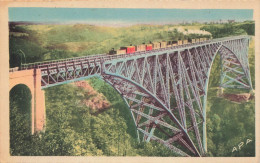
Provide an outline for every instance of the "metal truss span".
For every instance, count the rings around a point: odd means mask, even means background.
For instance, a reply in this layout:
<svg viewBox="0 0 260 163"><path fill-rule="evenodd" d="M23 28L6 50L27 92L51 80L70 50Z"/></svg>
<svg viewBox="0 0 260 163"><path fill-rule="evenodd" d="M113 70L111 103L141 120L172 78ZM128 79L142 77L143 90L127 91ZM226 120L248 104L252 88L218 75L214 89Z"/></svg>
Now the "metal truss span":
<svg viewBox="0 0 260 163"><path fill-rule="evenodd" d="M249 70L247 51L248 43L248 39L238 39L212 43L194 47L179 49L174 49L161 53L150 54L143 56L106 61L102 65L102 69L101 74L106 82L112 85L121 95L127 104L131 112L137 128L139 140L148 141L153 140L163 144L177 154L183 156L203 156L207 153L206 140L206 101L209 77L212 64L216 55L220 54L222 63L221 86L225 88L243 88L250 89L252 88Z"/></svg>
<svg viewBox="0 0 260 163"><path fill-rule="evenodd" d="M189 44L144 52L138 52L130 54L126 54L110 56L106 55L101 55L73 58L63 60L53 61L23 65L23 69L41 69L41 82L42 88L45 88L91 77L98 76L102 78L116 89L121 95L130 109L133 118L137 129L139 140L146 141L156 141L164 145L180 156L203 156L207 153L206 130L206 106L208 85L211 68L216 55L219 54L221 59L221 73L220 86L224 88L229 88L252 89L248 59L248 52L249 36L232 37L216 39L198 43Z"/></svg>

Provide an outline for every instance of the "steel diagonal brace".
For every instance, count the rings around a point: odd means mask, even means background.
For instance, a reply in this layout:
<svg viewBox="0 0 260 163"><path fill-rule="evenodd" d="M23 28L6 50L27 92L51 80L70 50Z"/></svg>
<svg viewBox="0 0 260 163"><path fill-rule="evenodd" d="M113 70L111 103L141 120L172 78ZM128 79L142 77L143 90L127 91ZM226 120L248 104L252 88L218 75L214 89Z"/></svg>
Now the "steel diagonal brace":
<svg viewBox="0 0 260 163"><path fill-rule="evenodd" d="M133 75L136 70L135 71L134 62L136 61L132 60L131 61L129 66L128 64L128 70L127 68L128 72L128 77L131 81Z"/></svg>
<svg viewBox="0 0 260 163"><path fill-rule="evenodd" d="M90 67L91 69L90 73L91 75L94 70L95 66ZM90 62L90 64L91 64L91 63Z"/></svg>
<svg viewBox="0 0 260 163"><path fill-rule="evenodd" d="M160 83L163 90L164 95L163 93L163 95L165 104L168 105L169 102L166 100L168 99L166 90L165 85L163 78L161 67L162 66L158 65L158 71L160 72L158 72L160 80L161 83ZM158 63L160 62L158 61L157 61Z"/></svg>
<svg viewBox="0 0 260 163"><path fill-rule="evenodd" d="M181 107L182 115L184 115L185 119L184 118L185 126L185 131L186 129L186 116L185 112L184 99L183 83L182 69L181 65L179 51L178 53L178 71L179 79L178 83L179 89L179 97L181 101L181 105L182 103Z"/></svg>
<svg viewBox="0 0 260 163"><path fill-rule="evenodd" d="M107 69L109 71L111 71L111 69L113 65L111 62L109 66Z"/></svg>
<svg viewBox="0 0 260 163"><path fill-rule="evenodd" d="M212 62L213 60L213 56L214 58L215 51L217 48L216 49L217 44L210 44L210 46L209 44L207 48L210 53L209 52L211 59Z"/></svg>
<svg viewBox="0 0 260 163"><path fill-rule="evenodd" d="M126 61L123 61L123 67L121 71L119 72L121 73L117 73L122 75L124 76L127 77L129 76L129 72L128 67ZM108 71L109 71L109 70L108 69ZM111 71L110 70L110 72L111 72Z"/></svg>
<svg viewBox="0 0 260 163"><path fill-rule="evenodd" d="M204 71L203 65L202 65L198 55L197 54L194 54L194 56L196 64L194 64L196 68L197 65L196 73L197 72L202 83L201 84L202 88L204 85L203 74L204 72L204 76L206 76L205 69ZM195 49L194 48L194 53L195 53Z"/></svg>
<svg viewBox="0 0 260 163"><path fill-rule="evenodd" d="M118 68L116 68L116 72L117 74L121 74L123 68L124 62L117 62L120 64Z"/></svg>
<svg viewBox="0 0 260 163"><path fill-rule="evenodd" d="M177 128L168 124L168 123L162 121L157 119L154 117L148 115L140 111L133 109L130 110L142 116L143 117L147 118L149 120L155 122L156 120L157 124L159 124L170 129L175 133L179 132L181 131Z"/></svg>
<svg viewBox="0 0 260 163"><path fill-rule="evenodd" d="M132 71L134 70L133 66L134 62L134 60L126 60L125 63L126 68L127 76L124 76L130 79L132 75Z"/></svg>
<svg viewBox="0 0 260 163"><path fill-rule="evenodd" d="M98 65L96 70L96 74L100 74L101 72L101 65Z"/></svg>
<svg viewBox="0 0 260 163"><path fill-rule="evenodd" d="M166 54L166 89L167 95L168 99L167 97L168 104L167 104L169 108L171 107L170 102L170 95L171 97L170 90L170 76L169 71L170 67L170 63L169 59L170 61L169 56L171 54L167 53L169 54Z"/></svg>
<svg viewBox="0 0 260 163"><path fill-rule="evenodd" d="M192 70L193 78L195 81L193 82L197 81L195 80L197 75L200 84L202 88L204 84L202 80L202 77L198 71L195 65L193 59L192 61L192 56L190 52L190 49L188 49L188 57L190 65L191 67L192 65ZM195 75L196 72L196 77Z"/></svg>
<svg viewBox="0 0 260 163"><path fill-rule="evenodd" d="M186 156L189 157L189 155L184 152L176 147L167 143L163 140L155 136L151 136L151 139L156 141L162 144L163 144L176 153L177 153L182 156ZM148 135L150 134L146 132L140 128L136 128L143 133L143 134Z"/></svg>
<svg viewBox="0 0 260 163"><path fill-rule="evenodd" d="M140 84L141 84L140 81L141 83L140 71L138 67L138 65L137 60L134 60L135 69L133 70L135 70L133 74L131 75L133 75L135 72L137 75L138 81L135 81ZM130 76L132 77L129 79L132 79L133 76ZM136 80L135 78L134 80Z"/></svg>
<svg viewBox="0 0 260 163"><path fill-rule="evenodd" d="M146 71L147 67L146 69L146 64L147 64L145 60L145 59L144 57L143 69L141 70L142 72L142 76L140 82L141 85L145 84L144 83L144 78Z"/></svg>
<svg viewBox="0 0 260 163"><path fill-rule="evenodd" d="M139 114L138 113L136 117L136 121L137 127L139 123L141 118L143 117ZM141 107L139 107L138 111L140 112L144 112L144 108L145 109L142 105ZM131 109L132 109L132 108L131 107ZM143 136L143 138L144 138L144 137Z"/></svg>
<svg viewBox="0 0 260 163"><path fill-rule="evenodd" d="M232 61L224 59L225 63L228 64L226 63L231 64L238 66L240 66L240 64L238 63L236 63Z"/></svg>
<svg viewBox="0 0 260 163"><path fill-rule="evenodd" d="M57 82L52 75L53 74L49 74L50 77L53 81L55 84Z"/></svg>
<svg viewBox="0 0 260 163"><path fill-rule="evenodd" d="M197 103L199 107L201 107L200 104L200 97L199 99L198 95L194 89L195 89L194 86L194 85L191 81L187 71L185 67L184 63L181 57L180 58L180 63L182 66L182 77L184 80L183 79L184 83L184 87L186 91L186 95L188 102L189 105L192 106L193 111L194 110L193 106L193 102L191 98L189 90L187 86L189 85L191 89L192 93L195 98L195 100ZM204 121L205 118L203 116L201 108L199 108L201 113L200 116ZM187 82L188 80L188 84Z"/></svg>
<svg viewBox="0 0 260 163"><path fill-rule="evenodd" d="M230 54L226 53L225 58L225 59L229 59L237 61L239 59L237 58L232 56L235 54L229 53Z"/></svg>
<svg viewBox="0 0 260 163"><path fill-rule="evenodd" d="M211 55L212 51L209 50L206 44L205 47L204 45L206 52L207 50L206 54L208 57L211 63L212 59L212 56ZM209 46L210 46L210 45L209 44Z"/></svg>
<svg viewBox="0 0 260 163"><path fill-rule="evenodd" d="M207 45L203 45L205 46L201 46L201 48L205 56L209 63L211 63L211 60L209 52L207 49L207 46L206 48Z"/></svg>
<svg viewBox="0 0 260 163"><path fill-rule="evenodd" d="M208 57L203 50L203 49L200 45L200 53L201 51L200 56L202 56L202 57L208 66L209 67L210 67L210 63L212 62L210 62Z"/></svg>
<svg viewBox="0 0 260 163"><path fill-rule="evenodd" d="M147 57L145 57L145 61L147 66L147 70L149 78L148 81L150 81L151 86L154 91L154 88L155 90L154 85L151 74L150 70L151 70L149 63L148 65Z"/></svg>
<svg viewBox="0 0 260 163"><path fill-rule="evenodd" d="M186 128L186 119L185 110L183 98L179 97L182 95L179 95L176 80L175 82L175 77L173 72L171 62L169 62L170 66L170 77L172 82L172 86L173 88L176 101L177 105L179 111L182 124L184 128L185 130Z"/></svg>
<svg viewBox="0 0 260 163"><path fill-rule="evenodd" d="M72 73L71 70L67 70L67 81L69 77L69 79L73 79Z"/></svg>
<svg viewBox="0 0 260 163"><path fill-rule="evenodd" d="M143 106L144 102L141 102L130 106L131 109L138 108L136 107Z"/></svg>
<svg viewBox="0 0 260 163"><path fill-rule="evenodd" d="M156 96L157 91L156 93L157 89L156 87L157 85L157 71L158 73L157 69L157 65L158 67L157 62L157 56L158 58L157 54L155 57L154 66L154 74L153 72L154 76L153 78L155 79L153 79L154 89L153 94L155 94Z"/></svg>
<svg viewBox="0 0 260 163"><path fill-rule="evenodd" d="M138 127L146 126L151 124L151 123L156 121L165 116L166 115L168 114L164 113L166 112L162 113L159 115L155 117L154 116L154 121L150 119L149 119L146 121L140 124L138 124Z"/></svg>
<svg viewBox="0 0 260 163"><path fill-rule="evenodd" d="M164 110L151 104L148 104L144 102L137 99L132 98L125 95L123 95L123 97L134 102L138 103L138 104L142 103L143 106L146 106L154 109L160 111L164 111Z"/></svg>
<svg viewBox="0 0 260 163"><path fill-rule="evenodd" d="M183 145L195 154L195 152L192 148L191 145L190 147L188 143L187 145L187 142L181 137L180 136L179 140Z"/></svg>
<svg viewBox="0 0 260 163"><path fill-rule="evenodd" d="M227 86L227 84L234 82L238 83L246 87L246 88L250 88L250 86L246 85L246 84L239 81L239 79L242 77L234 78L230 77L227 75L225 76L231 80L223 84L223 86Z"/></svg>
<svg viewBox="0 0 260 163"><path fill-rule="evenodd" d="M243 65L241 62L242 61L243 61L241 57L237 56L237 54L233 52L230 48L224 45L222 46L226 48L223 50L228 50L232 55L233 53L236 58L233 58L233 59L238 61L240 64L240 65L244 70L245 71L244 63Z"/></svg>
<svg viewBox="0 0 260 163"><path fill-rule="evenodd" d="M151 138L153 135L156 125L154 124L152 127L152 128L146 140L146 142L149 142Z"/></svg>
<svg viewBox="0 0 260 163"><path fill-rule="evenodd" d="M41 80L44 84L44 86L49 84L42 78L41 79Z"/></svg>
<svg viewBox="0 0 260 163"><path fill-rule="evenodd" d="M184 86L188 103L190 110L191 117L194 128L197 141L198 142L200 151L203 153L202 143L201 140L197 124L196 119L195 113L191 99L189 90L187 86L188 85L187 82L187 78L190 84L192 83L190 81L188 75L185 69L185 66L179 53L179 57L180 59L179 61L182 67L182 76L184 84ZM193 147L196 151L197 149L196 147L193 143ZM205 118L202 116L201 116L204 122ZM192 87L190 88L194 91Z"/></svg>
<svg viewBox="0 0 260 163"><path fill-rule="evenodd" d="M205 64L205 59L206 58L202 57L201 56L198 52L196 47L195 49L196 55L194 55L198 57L196 58L200 61L197 63L200 63L202 65L205 76L207 72L207 68Z"/></svg>
<svg viewBox="0 0 260 163"><path fill-rule="evenodd" d="M83 65L83 71L82 76L88 76L88 72L87 74L88 70L88 65L86 64L87 65Z"/></svg>
<svg viewBox="0 0 260 163"><path fill-rule="evenodd" d="M247 77L250 87L252 90L252 85L250 73L247 67L248 67L248 59L247 61L243 61L242 56L241 54L241 57L238 57L231 49L226 46L223 45L223 46L236 56L240 65L243 69L244 72ZM243 54L246 55L247 55L247 53ZM244 63L245 62L247 63Z"/></svg>
<svg viewBox="0 0 260 163"><path fill-rule="evenodd" d="M197 80L195 76L194 67L196 66L194 66L192 61L191 58L191 54L189 50L188 51L188 57L190 65L192 77L193 79L193 85L191 82L189 78L188 80L191 86L192 84L193 86L192 91L193 94L196 100L198 107L199 105L199 111L200 109L201 116L204 121L205 117L204 119L202 111L202 106L199 95L198 90L197 83L196 85ZM189 77L187 73L186 71L186 74L187 78Z"/></svg>
<svg viewBox="0 0 260 163"><path fill-rule="evenodd" d="M144 135L143 140L145 140L147 142L151 141L150 140L150 138L153 134L156 127L157 121L155 121L155 122L152 127L152 128L148 137L146 136L148 135ZM151 116L153 112L153 108L152 110L150 107L148 115ZM149 125L147 126L145 126L145 131L148 132L150 127Z"/></svg>
<svg viewBox="0 0 260 163"><path fill-rule="evenodd" d="M225 68L230 70L228 72L232 71L237 73L245 75L244 74L244 72L239 71L235 69L237 69L241 67L237 67L233 68L229 67L224 64L223 67L225 67Z"/></svg>
<svg viewBox="0 0 260 163"><path fill-rule="evenodd" d="M64 82L65 80L66 79L62 76L66 73L64 72L60 72L59 70L58 75L59 78L60 76L63 80ZM60 74L64 73L63 74L63 75ZM58 82L58 79L57 80Z"/></svg>
<svg viewBox="0 0 260 163"><path fill-rule="evenodd" d="M178 132L180 133L175 134L173 137L169 138L166 142L170 144L171 143L177 141L179 138L184 136L182 132ZM191 125L187 130L188 132L194 129L193 125L192 127ZM200 124L204 121L202 121L197 124Z"/></svg>
<svg viewBox="0 0 260 163"><path fill-rule="evenodd" d="M214 57L218 52L218 51L220 48L222 44L220 43L216 43L218 44L213 44L215 49L213 51L213 59L214 61Z"/></svg>

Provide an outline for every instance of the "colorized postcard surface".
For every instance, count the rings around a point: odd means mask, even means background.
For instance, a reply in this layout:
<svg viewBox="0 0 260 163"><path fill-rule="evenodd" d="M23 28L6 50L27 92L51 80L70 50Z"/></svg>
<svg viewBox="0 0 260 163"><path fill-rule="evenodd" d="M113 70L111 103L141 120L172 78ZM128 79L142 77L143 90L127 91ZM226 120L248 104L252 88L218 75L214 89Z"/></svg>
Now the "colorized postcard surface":
<svg viewBox="0 0 260 163"><path fill-rule="evenodd" d="M228 9L224 8L176 8L130 7L110 7L72 6L68 5L53 6L48 3L43 6L33 5L15 5L5 7L8 29L8 40L5 69L9 69L7 92L9 92L5 121L8 125L4 131L8 131L0 141L6 140L5 155L5 161L17 161L15 156L30 156L27 161L42 161L44 155L48 161L55 161L49 156L81 156L68 161L103 161L107 159L111 161L162 161L188 161L188 157L203 157L204 161L216 161L218 157L222 162L250 160L257 163L257 123L258 118L256 89L257 69L255 42L259 41L257 34L257 12L253 7ZM55 157L56 161L66 158L71 159L71 157Z"/></svg>

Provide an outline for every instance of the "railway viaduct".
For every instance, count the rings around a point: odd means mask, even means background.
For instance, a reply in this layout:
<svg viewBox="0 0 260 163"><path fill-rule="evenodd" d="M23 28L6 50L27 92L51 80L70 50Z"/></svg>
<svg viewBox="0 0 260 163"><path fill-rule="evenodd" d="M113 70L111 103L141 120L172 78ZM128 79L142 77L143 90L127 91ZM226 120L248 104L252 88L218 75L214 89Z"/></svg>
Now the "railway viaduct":
<svg viewBox="0 0 260 163"><path fill-rule="evenodd" d="M103 54L93 56L79 57L60 60L28 64L23 65L19 71L13 71L9 73L10 85L10 91L16 84L24 84L30 89L32 96L32 133L38 132L44 130L45 118L44 89L53 86L81 80L95 76L99 77L116 89L130 109L137 131L139 140L146 141L156 141L163 144L176 153L182 156L203 156L207 152L206 131L206 106L208 85L211 67L216 55L220 55L221 61L221 70L220 87L225 88L252 89L248 59L248 47L250 38L247 36L238 36L209 40L203 42L188 44L143 52L138 52L111 56Z"/></svg>

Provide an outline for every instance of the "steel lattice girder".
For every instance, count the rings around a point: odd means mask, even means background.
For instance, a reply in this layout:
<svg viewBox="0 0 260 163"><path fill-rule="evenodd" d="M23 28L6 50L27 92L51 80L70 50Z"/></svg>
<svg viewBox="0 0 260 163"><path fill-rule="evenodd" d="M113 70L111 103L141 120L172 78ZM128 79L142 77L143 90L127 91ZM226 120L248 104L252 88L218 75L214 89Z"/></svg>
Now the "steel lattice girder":
<svg viewBox="0 0 260 163"><path fill-rule="evenodd" d="M249 36L236 36L238 37L221 38L198 43L189 44L144 52L138 52L130 54L114 55L115 56L101 55L72 58L68 59L23 65L23 69L40 68L42 75L42 88L63 84L96 76L102 77L107 82L113 86L122 96L130 110L136 126L139 139L146 141L154 140L163 144L176 153L182 156L200 156L205 154L207 150L206 143L206 105L208 84L211 67L217 53L221 54L221 86L231 88L241 88L252 89L248 60L248 50ZM203 135L203 142L201 139Z"/></svg>
<svg viewBox="0 0 260 163"><path fill-rule="evenodd" d="M207 85L209 78L209 74L214 58L218 52L221 56L223 69L222 74L225 74L222 85L226 87L235 82L238 88L252 88L247 57L247 50L243 50L243 46L247 49L248 43L248 38L214 43L180 50L176 49L164 53L127 58L123 58L116 60L105 61L103 65L101 74L106 82L112 85L122 96L129 107L135 122L140 138L141 133L144 141L156 140L180 155L185 156L193 155L200 156L206 154L206 148L202 141L202 124L205 123L205 103L202 99L206 100ZM236 46L240 46L241 50L237 50Z"/></svg>

